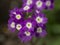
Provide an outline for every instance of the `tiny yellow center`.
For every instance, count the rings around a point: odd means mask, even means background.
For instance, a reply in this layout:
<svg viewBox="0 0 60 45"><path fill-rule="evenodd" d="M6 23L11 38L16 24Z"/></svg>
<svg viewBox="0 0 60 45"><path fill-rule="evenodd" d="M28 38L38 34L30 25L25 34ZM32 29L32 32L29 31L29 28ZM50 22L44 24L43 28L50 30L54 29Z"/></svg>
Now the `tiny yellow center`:
<svg viewBox="0 0 60 45"><path fill-rule="evenodd" d="M40 2L37 4L40 5Z"/></svg>
<svg viewBox="0 0 60 45"><path fill-rule="evenodd" d="M30 24L27 25L30 26Z"/></svg>

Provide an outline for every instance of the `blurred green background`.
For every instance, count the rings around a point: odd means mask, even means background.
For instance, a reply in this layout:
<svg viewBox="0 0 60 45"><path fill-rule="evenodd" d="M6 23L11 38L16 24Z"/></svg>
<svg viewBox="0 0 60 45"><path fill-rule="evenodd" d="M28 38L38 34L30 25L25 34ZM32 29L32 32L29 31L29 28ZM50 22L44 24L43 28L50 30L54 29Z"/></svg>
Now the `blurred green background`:
<svg viewBox="0 0 60 45"><path fill-rule="evenodd" d="M9 10L17 6L20 7L22 6L22 0L0 0L0 45L24 45L26 44L22 44L19 39L18 39L16 34L18 33L16 32L12 33L8 30L7 25L9 17L8 13L9 15ZM46 26L47 26L47 31L48 35L44 38L39 39L38 43L35 44L40 45L60 45L60 0L54 0L54 9L52 10L44 10L43 13L46 14L47 19L48 17L48 22ZM34 43L36 39L33 39L33 41ZM27 45L29 45L28 43Z"/></svg>

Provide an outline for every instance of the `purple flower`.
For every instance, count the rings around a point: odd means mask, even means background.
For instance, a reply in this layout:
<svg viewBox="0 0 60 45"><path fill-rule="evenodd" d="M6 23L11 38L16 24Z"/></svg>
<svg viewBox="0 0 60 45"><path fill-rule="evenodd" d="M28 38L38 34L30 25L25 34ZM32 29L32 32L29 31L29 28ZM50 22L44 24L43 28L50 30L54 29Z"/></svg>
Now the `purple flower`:
<svg viewBox="0 0 60 45"><path fill-rule="evenodd" d="M35 28L36 24L34 20L31 19L33 18L28 18L28 19L24 21L24 23L25 27L34 31L34 26Z"/></svg>
<svg viewBox="0 0 60 45"><path fill-rule="evenodd" d="M31 12L32 10L31 6L24 4L23 4L22 8L20 8L21 11L26 12Z"/></svg>
<svg viewBox="0 0 60 45"><path fill-rule="evenodd" d="M38 26L44 26L42 25L47 23L47 19L45 15L40 13L39 14L35 13L37 14L33 15L33 17L32 17L35 21Z"/></svg>
<svg viewBox="0 0 60 45"><path fill-rule="evenodd" d="M8 29L12 31L13 32L16 30L20 31L22 29L24 25L24 23L21 23L24 21L20 22L22 21L17 21L17 22L11 18L8 20Z"/></svg>
<svg viewBox="0 0 60 45"><path fill-rule="evenodd" d="M46 0L45 3L46 6L45 9L53 9L54 5L53 1L54 2L53 0Z"/></svg>
<svg viewBox="0 0 60 45"><path fill-rule="evenodd" d="M8 21L8 29L13 32L16 30L16 22L10 18Z"/></svg>
<svg viewBox="0 0 60 45"><path fill-rule="evenodd" d="M24 23L21 23L24 21L20 22L16 22L16 30L21 31L24 26Z"/></svg>
<svg viewBox="0 0 60 45"><path fill-rule="evenodd" d="M14 9L10 11L10 18L11 18L16 21L20 21L24 19L24 15L23 14L18 8L14 8Z"/></svg>
<svg viewBox="0 0 60 45"><path fill-rule="evenodd" d="M17 33L19 40L20 38L22 42L26 42L30 41L33 37L33 36L40 37L45 37L47 35L46 28L46 24L48 19L47 19L45 15L41 13L41 10L45 9L45 7L49 8L52 7L53 1L51 0L23 0L23 4L22 8L18 9L20 8L15 8L12 10L10 10L10 15L9 13L10 19L8 21L8 26L9 30L11 30L13 32L17 30L18 31L18 35Z"/></svg>
<svg viewBox="0 0 60 45"><path fill-rule="evenodd" d="M26 42L31 40L34 34L34 33L25 27L23 27L23 28L18 34L18 38L21 39L22 42Z"/></svg>
<svg viewBox="0 0 60 45"><path fill-rule="evenodd" d="M23 0L23 4L27 5L32 6L34 5L34 1L36 0Z"/></svg>
<svg viewBox="0 0 60 45"><path fill-rule="evenodd" d="M31 12L33 10L35 2L35 0L23 0L23 5L21 9L20 10L27 12Z"/></svg>
<svg viewBox="0 0 60 45"><path fill-rule="evenodd" d="M40 10L44 9L45 8L45 4L44 1L40 0L36 0L35 3L35 7L34 5L35 9Z"/></svg>
<svg viewBox="0 0 60 45"><path fill-rule="evenodd" d="M46 28L45 26L41 27L37 27L35 30L35 36L38 37L45 37L47 35Z"/></svg>

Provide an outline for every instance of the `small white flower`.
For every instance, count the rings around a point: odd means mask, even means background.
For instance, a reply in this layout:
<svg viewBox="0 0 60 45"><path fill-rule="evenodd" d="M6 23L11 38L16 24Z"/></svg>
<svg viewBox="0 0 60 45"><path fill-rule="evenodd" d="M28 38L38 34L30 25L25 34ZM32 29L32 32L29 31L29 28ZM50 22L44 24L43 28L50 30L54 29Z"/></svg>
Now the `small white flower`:
<svg viewBox="0 0 60 45"><path fill-rule="evenodd" d="M46 1L46 6L50 6L51 5L51 1Z"/></svg>
<svg viewBox="0 0 60 45"><path fill-rule="evenodd" d="M27 5L28 5L32 4L32 0L27 0Z"/></svg>
<svg viewBox="0 0 60 45"><path fill-rule="evenodd" d="M42 7L42 3L43 5L42 0L41 2L40 0L36 2L36 5L38 8Z"/></svg>
<svg viewBox="0 0 60 45"><path fill-rule="evenodd" d="M15 28L15 22L12 22L10 26L12 27L10 28Z"/></svg>
<svg viewBox="0 0 60 45"><path fill-rule="evenodd" d="M16 17L16 19L19 19L17 20L21 19L21 15L19 14L17 14Z"/></svg>
<svg viewBox="0 0 60 45"><path fill-rule="evenodd" d="M27 28L31 28L32 27L32 23L28 22L27 22L26 26Z"/></svg>
<svg viewBox="0 0 60 45"><path fill-rule="evenodd" d="M25 10L29 10L31 8L28 6L26 6L22 9Z"/></svg>
<svg viewBox="0 0 60 45"><path fill-rule="evenodd" d="M19 24L17 24L16 27L17 30L19 30L23 27Z"/></svg>
<svg viewBox="0 0 60 45"><path fill-rule="evenodd" d="M30 36L32 34L30 32L26 31L25 30L25 34L26 36Z"/></svg>
<svg viewBox="0 0 60 45"><path fill-rule="evenodd" d="M37 23L41 23L42 21L42 17L41 19L38 15L38 17L36 17L36 21Z"/></svg>
<svg viewBox="0 0 60 45"><path fill-rule="evenodd" d="M40 27L37 28L37 33L42 33L42 28Z"/></svg>

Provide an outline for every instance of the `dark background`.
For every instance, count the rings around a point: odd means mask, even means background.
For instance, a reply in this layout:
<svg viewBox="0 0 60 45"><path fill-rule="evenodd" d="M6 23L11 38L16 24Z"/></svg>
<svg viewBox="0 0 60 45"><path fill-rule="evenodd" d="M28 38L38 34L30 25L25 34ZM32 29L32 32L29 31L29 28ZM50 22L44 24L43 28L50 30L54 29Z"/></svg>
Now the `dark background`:
<svg viewBox="0 0 60 45"><path fill-rule="evenodd" d="M8 24L8 19L9 19L9 10L14 8L14 7L16 7L16 6L21 7L22 6L22 0L0 0L0 45L23 45L23 44L20 43L20 40L17 38L16 34L18 32L12 33L10 31L8 31L7 23ZM49 34L46 36L46 38L43 39L39 39L39 40L38 42L37 45L60 45L60 0L54 0L54 3L55 5L53 10L44 10L43 13L45 13L48 19L48 23L47 23L47 33ZM28 43L27 45L29 45ZM35 41L35 39L34 40ZM25 44L24 45L25 45Z"/></svg>

